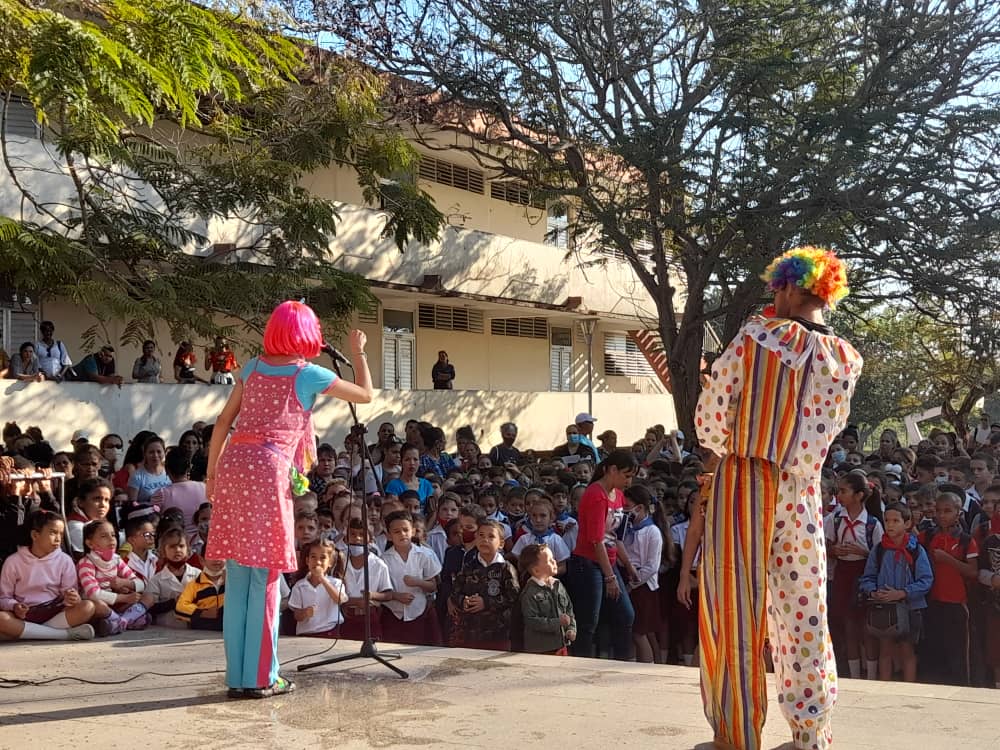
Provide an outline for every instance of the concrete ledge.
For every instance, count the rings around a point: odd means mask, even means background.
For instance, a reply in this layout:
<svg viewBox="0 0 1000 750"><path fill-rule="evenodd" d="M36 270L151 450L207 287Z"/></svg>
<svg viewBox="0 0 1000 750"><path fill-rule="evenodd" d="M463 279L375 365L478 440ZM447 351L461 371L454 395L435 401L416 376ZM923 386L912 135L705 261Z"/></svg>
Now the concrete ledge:
<svg viewBox="0 0 1000 750"><path fill-rule="evenodd" d="M227 701L223 692L221 639L217 635L158 629L87 643L0 643L0 678L40 680L65 675L110 682L148 671L169 674L204 672L189 677L142 676L122 686L90 686L68 680L0 692L0 748L178 748L392 748L397 747L552 748L711 748L711 735L702 713L697 669L443 648L399 647L401 666L411 674L405 682L369 659L295 674L295 664L333 644L328 656L357 652L358 643L297 638L281 639L280 654L300 689L293 695L262 701ZM1000 691L843 680L834 724L837 747L863 750L891 747L1000 747ZM764 736L766 748L791 748L787 727L773 699Z"/></svg>

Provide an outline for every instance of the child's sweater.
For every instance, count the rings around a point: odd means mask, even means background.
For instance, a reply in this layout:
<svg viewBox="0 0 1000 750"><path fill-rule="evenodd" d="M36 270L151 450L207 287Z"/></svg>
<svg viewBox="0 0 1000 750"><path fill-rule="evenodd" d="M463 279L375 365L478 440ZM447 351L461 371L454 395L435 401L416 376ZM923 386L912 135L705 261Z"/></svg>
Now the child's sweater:
<svg viewBox="0 0 1000 750"><path fill-rule="evenodd" d="M140 593L144 591L144 582L136 576L134 572L122 558L116 554L107 563L91 551L77 563L79 580L82 596L87 599L94 599L102 601L110 605L114 605L117 599L117 594L110 589L115 578L121 578L135 581L136 591Z"/></svg>
<svg viewBox="0 0 1000 750"><path fill-rule="evenodd" d="M72 560L66 553L58 549L41 558L36 557L27 546L18 547L17 552L6 559L0 572L0 611L11 611L17 603L31 606L46 603L63 596L66 589L77 589L77 572Z"/></svg>
<svg viewBox="0 0 1000 750"><path fill-rule="evenodd" d="M859 589L867 594L886 587L906 591L906 600L911 610L927 608L927 595L933 584L934 576L930 561L926 551L917 541L916 536L910 535L908 539L906 549L913 561L912 567L906 558L893 550L884 549L881 541L870 551L864 572L859 581Z"/></svg>
<svg viewBox="0 0 1000 750"><path fill-rule="evenodd" d="M533 653L545 653L560 650L565 644L565 632L576 629L576 622L570 598L565 588L559 580L554 578L550 580L549 585L544 585L532 577L525 585L520 596L520 604L524 627L524 650ZM570 617L570 624L565 627L560 624L560 617L563 613Z"/></svg>
<svg viewBox="0 0 1000 750"><path fill-rule="evenodd" d="M186 623L192 628L201 629L222 630L222 610L224 606L225 590L224 577L216 583L202 571L196 578L188 583L177 600L175 607L176 618ZM218 608L217 618L204 617L203 610Z"/></svg>
<svg viewBox="0 0 1000 750"><path fill-rule="evenodd" d="M458 611L458 627L454 633L462 643L510 640L510 624L512 608L519 596L519 586L513 566L499 555L494 562L486 566L478 555L456 576L451 595L451 601ZM463 598L477 594L483 598L485 607L482 611L475 613L465 613Z"/></svg>

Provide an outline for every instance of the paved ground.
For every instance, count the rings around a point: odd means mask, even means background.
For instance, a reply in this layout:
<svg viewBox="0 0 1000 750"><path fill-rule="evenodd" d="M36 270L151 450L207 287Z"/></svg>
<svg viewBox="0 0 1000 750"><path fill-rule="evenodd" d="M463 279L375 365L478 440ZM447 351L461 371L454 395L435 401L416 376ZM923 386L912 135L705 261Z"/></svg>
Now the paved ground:
<svg viewBox="0 0 1000 750"><path fill-rule="evenodd" d="M220 673L177 677L143 676L123 686L94 686L67 681L0 691L0 748L174 749L323 748L466 747L500 749L669 748L707 750L711 738L701 712L696 669L462 650L403 647L401 665L412 674L407 682L367 660L296 674L298 693L269 701L226 701ZM835 727L838 748L1000 748L1000 692L842 680ZM0 644L0 678L41 680L66 674L101 681L123 679L143 671L173 673L220 669L224 662L219 638L155 628L113 639L75 644ZM765 735L767 748L790 748L786 727L773 700ZM311 639L282 639L280 650L283 660L306 656L328 645ZM358 644L342 641L333 653L355 653Z"/></svg>

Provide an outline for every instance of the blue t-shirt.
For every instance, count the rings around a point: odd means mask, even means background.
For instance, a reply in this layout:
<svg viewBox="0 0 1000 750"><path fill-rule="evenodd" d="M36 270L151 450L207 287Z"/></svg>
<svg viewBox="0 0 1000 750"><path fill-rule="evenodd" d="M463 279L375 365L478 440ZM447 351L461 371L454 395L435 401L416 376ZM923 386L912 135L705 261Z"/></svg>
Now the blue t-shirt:
<svg viewBox="0 0 1000 750"><path fill-rule="evenodd" d="M419 478L419 485L417 490L422 508L426 508L426 501L433 493L433 487L429 481L423 478ZM401 479L397 478L385 485L385 490L387 494L392 494L398 496L402 493L410 489Z"/></svg>
<svg viewBox="0 0 1000 750"><path fill-rule="evenodd" d="M128 486L137 490L137 501L144 504L149 502L153 494L158 490L164 487L171 485L171 481L165 470L159 474L151 474L141 465L133 474L129 481Z"/></svg>
<svg viewBox="0 0 1000 750"><path fill-rule="evenodd" d="M336 374L330 370L315 364L306 364L298 374L295 383L295 391L302 408L308 411L312 409L315 403L316 396L323 393L331 387L337 378ZM244 382L251 372L256 371L268 376L292 376L298 368L298 364L276 365L269 364L258 357L253 357L245 364L241 371L240 380Z"/></svg>

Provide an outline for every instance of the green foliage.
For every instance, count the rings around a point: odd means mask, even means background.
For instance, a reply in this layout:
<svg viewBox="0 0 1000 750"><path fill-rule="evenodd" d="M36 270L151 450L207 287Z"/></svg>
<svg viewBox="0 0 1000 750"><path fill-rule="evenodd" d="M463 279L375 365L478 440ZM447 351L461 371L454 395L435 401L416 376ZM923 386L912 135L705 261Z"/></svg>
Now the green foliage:
<svg viewBox="0 0 1000 750"><path fill-rule="evenodd" d="M740 0L726 3L679 0L631 0L597 3L587 0L315 0L294 3L307 21L390 73L415 82L407 91L413 123L451 127L477 139L462 147L498 174L529 183L535 193L570 208L570 259L609 247L630 264L657 310L680 420L690 429L699 386L702 327L715 324L728 341L765 292L757 275L772 257L795 244L830 244L852 263L855 300L863 305L890 298L977 298L985 307L1000 303L1000 294L984 282L1000 273L997 245L1000 180L996 79L1000 76L1000 6L993 0L815 2L811 0Z"/></svg>
<svg viewBox="0 0 1000 750"><path fill-rule="evenodd" d="M226 335L254 334L277 301L304 296L321 300L321 313L335 326L355 309L372 304L363 279L328 267L328 246L340 220L335 203L304 188L305 176L323 169L351 169L366 199L386 209L385 233L401 248L411 239L433 241L444 221L425 192L399 190L390 178L413 171L417 155L383 114L384 81L363 68L311 49L308 60L299 42L277 32L283 17L261 19L248 8L203 7L185 0L98 0L85 6L61 1L0 0L0 96L24 95L36 109L48 150L1 140L6 184L20 194L21 215L0 217L0 272L9 284L33 296L65 297L89 309L100 322L112 317L126 320L125 339L138 343L158 321L167 322L176 338L211 337L226 320ZM38 179L54 163L68 180ZM214 253L211 238L228 246Z"/></svg>

